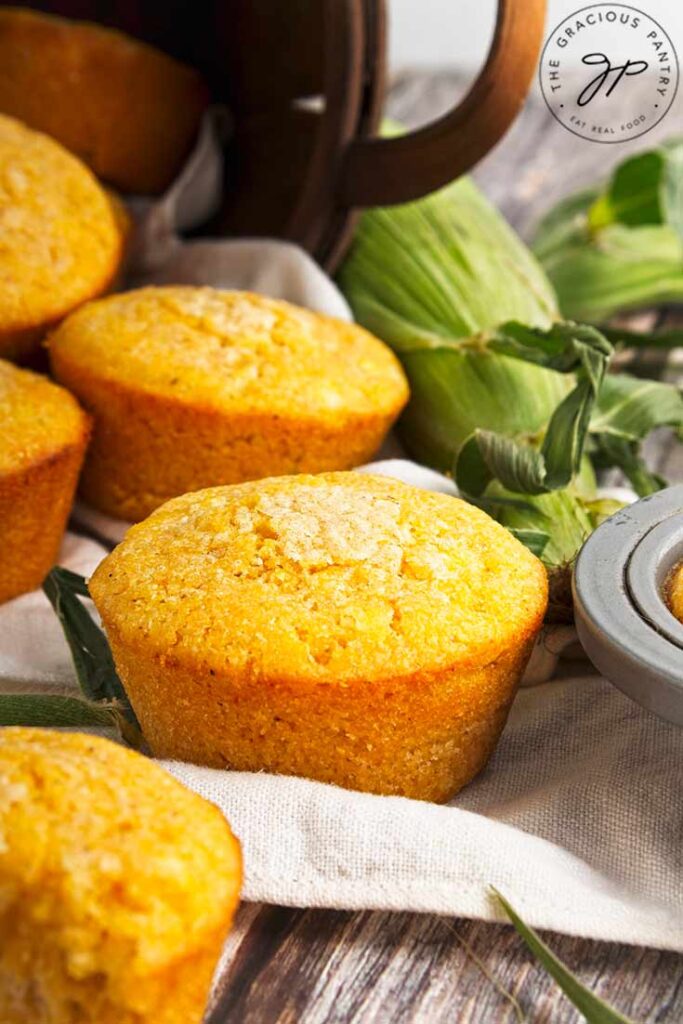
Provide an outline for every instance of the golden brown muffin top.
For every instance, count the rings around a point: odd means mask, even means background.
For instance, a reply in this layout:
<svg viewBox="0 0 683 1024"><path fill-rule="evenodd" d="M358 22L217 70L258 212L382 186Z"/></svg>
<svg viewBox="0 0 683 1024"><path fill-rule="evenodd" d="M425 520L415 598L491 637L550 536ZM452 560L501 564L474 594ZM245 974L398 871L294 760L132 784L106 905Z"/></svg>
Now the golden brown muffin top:
<svg viewBox="0 0 683 1024"><path fill-rule="evenodd" d="M196 492L170 501L128 532L124 540L95 572L89 587L108 631L115 631L121 641L193 665L250 678L338 683L384 679L466 663L490 663L510 644L529 636L544 614L547 597L546 575L541 563L504 528L473 506L446 495L424 491L384 477L354 472L275 478Z"/></svg>
<svg viewBox="0 0 683 1024"><path fill-rule="evenodd" d="M122 256L125 233L109 198L86 167L50 138L27 128L18 121L0 115L0 333L25 329L57 319L80 303L103 290L115 274Z"/></svg>
<svg viewBox="0 0 683 1024"><path fill-rule="evenodd" d="M304 310L288 303L245 292L173 286L143 288L93 302L72 314L51 337L50 349L61 360L104 379L144 392L223 411L257 412L338 420L348 414L394 413L407 401L407 385L398 361L385 345L358 326Z"/></svg>
<svg viewBox="0 0 683 1024"><path fill-rule="evenodd" d="M81 442L89 424L89 419L69 392L39 374L19 368L0 358L0 474L18 471L54 454L67 446Z"/></svg>
<svg viewBox="0 0 683 1024"><path fill-rule="evenodd" d="M669 607L672 613L679 621L683 623L683 562L674 568L667 581L666 589Z"/></svg>
<svg viewBox="0 0 683 1024"><path fill-rule="evenodd" d="M0 730L0 899L4 913L35 914L36 927L50 928L53 940L63 945L66 971L78 979L101 972L104 984L127 1005L134 996L136 978L159 970L175 957L190 955L227 917L226 909L235 905L241 877L240 848L219 809L188 790L152 761L109 741L88 735L29 728L4 728Z"/></svg>
<svg viewBox="0 0 683 1024"><path fill-rule="evenodd" d="M143 41L101 24L64 18L24 8L2 7L0 11L0 109L55 139L85 162L98 177L129 193L158 193L170 184L194 138L202 112L209 105L209 91L199 72Z"/></svg>

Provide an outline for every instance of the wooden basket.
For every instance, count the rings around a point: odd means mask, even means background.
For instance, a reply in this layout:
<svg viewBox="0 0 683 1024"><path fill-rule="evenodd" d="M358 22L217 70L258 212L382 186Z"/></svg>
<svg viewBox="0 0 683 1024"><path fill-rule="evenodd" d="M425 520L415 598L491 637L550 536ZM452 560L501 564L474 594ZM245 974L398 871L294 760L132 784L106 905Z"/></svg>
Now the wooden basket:
<svg viewBox="0 0 683 1024"><path fill-rule="evenodd" d="M370 205L385 205L414 199L447 183L473 166L503 135L521 107L534 72L542 40L545 0L499 0L497 25L487 62L467 96L454 110L430 125L398 138L373 138L381 115L385 80L385 12L383 0L200 0L192 5L183 0L17 0L20 4L69 17L101 22L141 38L203 70L216 100L226 102L235 116L236 130L228 152L226 200L217 224L220 233L245 236L268 235L292 240L307 248L329 271L337 264L351 236L355 209Z"/></svg>

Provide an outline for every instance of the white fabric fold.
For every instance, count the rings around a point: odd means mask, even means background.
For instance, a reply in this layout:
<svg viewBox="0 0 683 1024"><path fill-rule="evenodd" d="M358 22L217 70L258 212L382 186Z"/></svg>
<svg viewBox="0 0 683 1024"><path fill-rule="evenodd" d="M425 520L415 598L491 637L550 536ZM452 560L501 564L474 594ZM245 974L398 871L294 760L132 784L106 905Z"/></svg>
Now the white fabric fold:
<svg viewBox="0 0 683 1024"><path fill-rule="evenodd" d="M245 899L299 906L412 910L491 919L496 915L488 893L492 884L504 892L531 925L568 933L683 951L683 871L681 839L683 832L683 731L643 711L600 677L582 676L520 690L497 752L485 771L448 806L357 793L301 779L213 770L175 762L165 765L177 778L222 808L243 844L245 853ZM45 597L38 591L0 606L0 691L67 689L76 687L67 646ZM60 562L88 576L105 553L104 547L71 533L65 540Z"/></svg>
<svg viewBox="0 0 683 1024"><path fill-rule="evenodd" d="M174 775L222 808L244 842L247 898L307 906L417 910L490 919L497 917L489 895L492 884L505 894L530 924L571 934L683 950L683 889L680 845L683 811L679 796L683 782L683 732L653 718L600 678L586 677L548 684L519 693L501 744L485 772L448 806L435 806L400 798L357 794L300 779L234 772L227 783L224 772L167 762Z"/></svg>
<svg viewBox="0 0 683 1024"><path fill-rule="evenodd" d="M532 925L574 934L683 951L683 732L643 711L598 676L582 676L520 690L500 745L487 769L448 806L356 793L301 779L213 770L176 762L165 765L177 778L223 808L245 849L245 899L301 906L418 910L491 919L494 915L488 887L496 885ZM222 115L214 113L207 119L196 149L179 179L157 204L138 204L139 228L127 283L196 283L261 291L342 318L350 318L349 308L334 285L305 253L291 245L265 240L183 240L179 234L215 210L222 179L219 139ZM76 682L66 642L45 596L37 591L0 606L0 691L74 689ZM454 493L451 480L401 459L389 459L367 467L427 488ZM60 563L88 577L106 552L104 547L82 536L66 535ZM74 516L80 527L113 543L121 539L128 526L78 505ZM544 635L538 672L545 679L574 634L567 630Z"/></svg>

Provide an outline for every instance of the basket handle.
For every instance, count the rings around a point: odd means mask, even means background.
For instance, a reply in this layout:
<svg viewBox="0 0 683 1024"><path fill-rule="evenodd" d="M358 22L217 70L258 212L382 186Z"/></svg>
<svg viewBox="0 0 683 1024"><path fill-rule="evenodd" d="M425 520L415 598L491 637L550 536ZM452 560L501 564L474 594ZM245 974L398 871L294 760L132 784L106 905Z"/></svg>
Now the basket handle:
<svg viewBox="0 0 683 1024"><path fill-rule="evenodd" d="M498 0L497 25L486 63L467 95L458 106L441 118L409 134L395 137L358 139L350 144L342 165L339 195L345 205L359 207L400 203L418 198L445 185L471 168L501 139L519 112L531 83L542 43L546 0Z"/></svg>

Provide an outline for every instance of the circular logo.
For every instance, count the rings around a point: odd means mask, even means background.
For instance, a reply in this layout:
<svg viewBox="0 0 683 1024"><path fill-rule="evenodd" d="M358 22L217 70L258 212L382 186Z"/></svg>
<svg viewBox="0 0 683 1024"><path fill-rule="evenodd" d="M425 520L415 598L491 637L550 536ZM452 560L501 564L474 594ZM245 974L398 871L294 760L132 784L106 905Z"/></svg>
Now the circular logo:
<svg viewBox="0 0 683 1024"><path fill-rule="evenodd" d="M582 8L566 18L556 27L547 40L541 58L539 74L543 96L552 114L566 129L583 138L600 143L617 143L636 138L650 130L666 115L675 97L679 79L678 59L670 37L661 25L650 16L632 6L616 3L599 3Z"/></svg>

